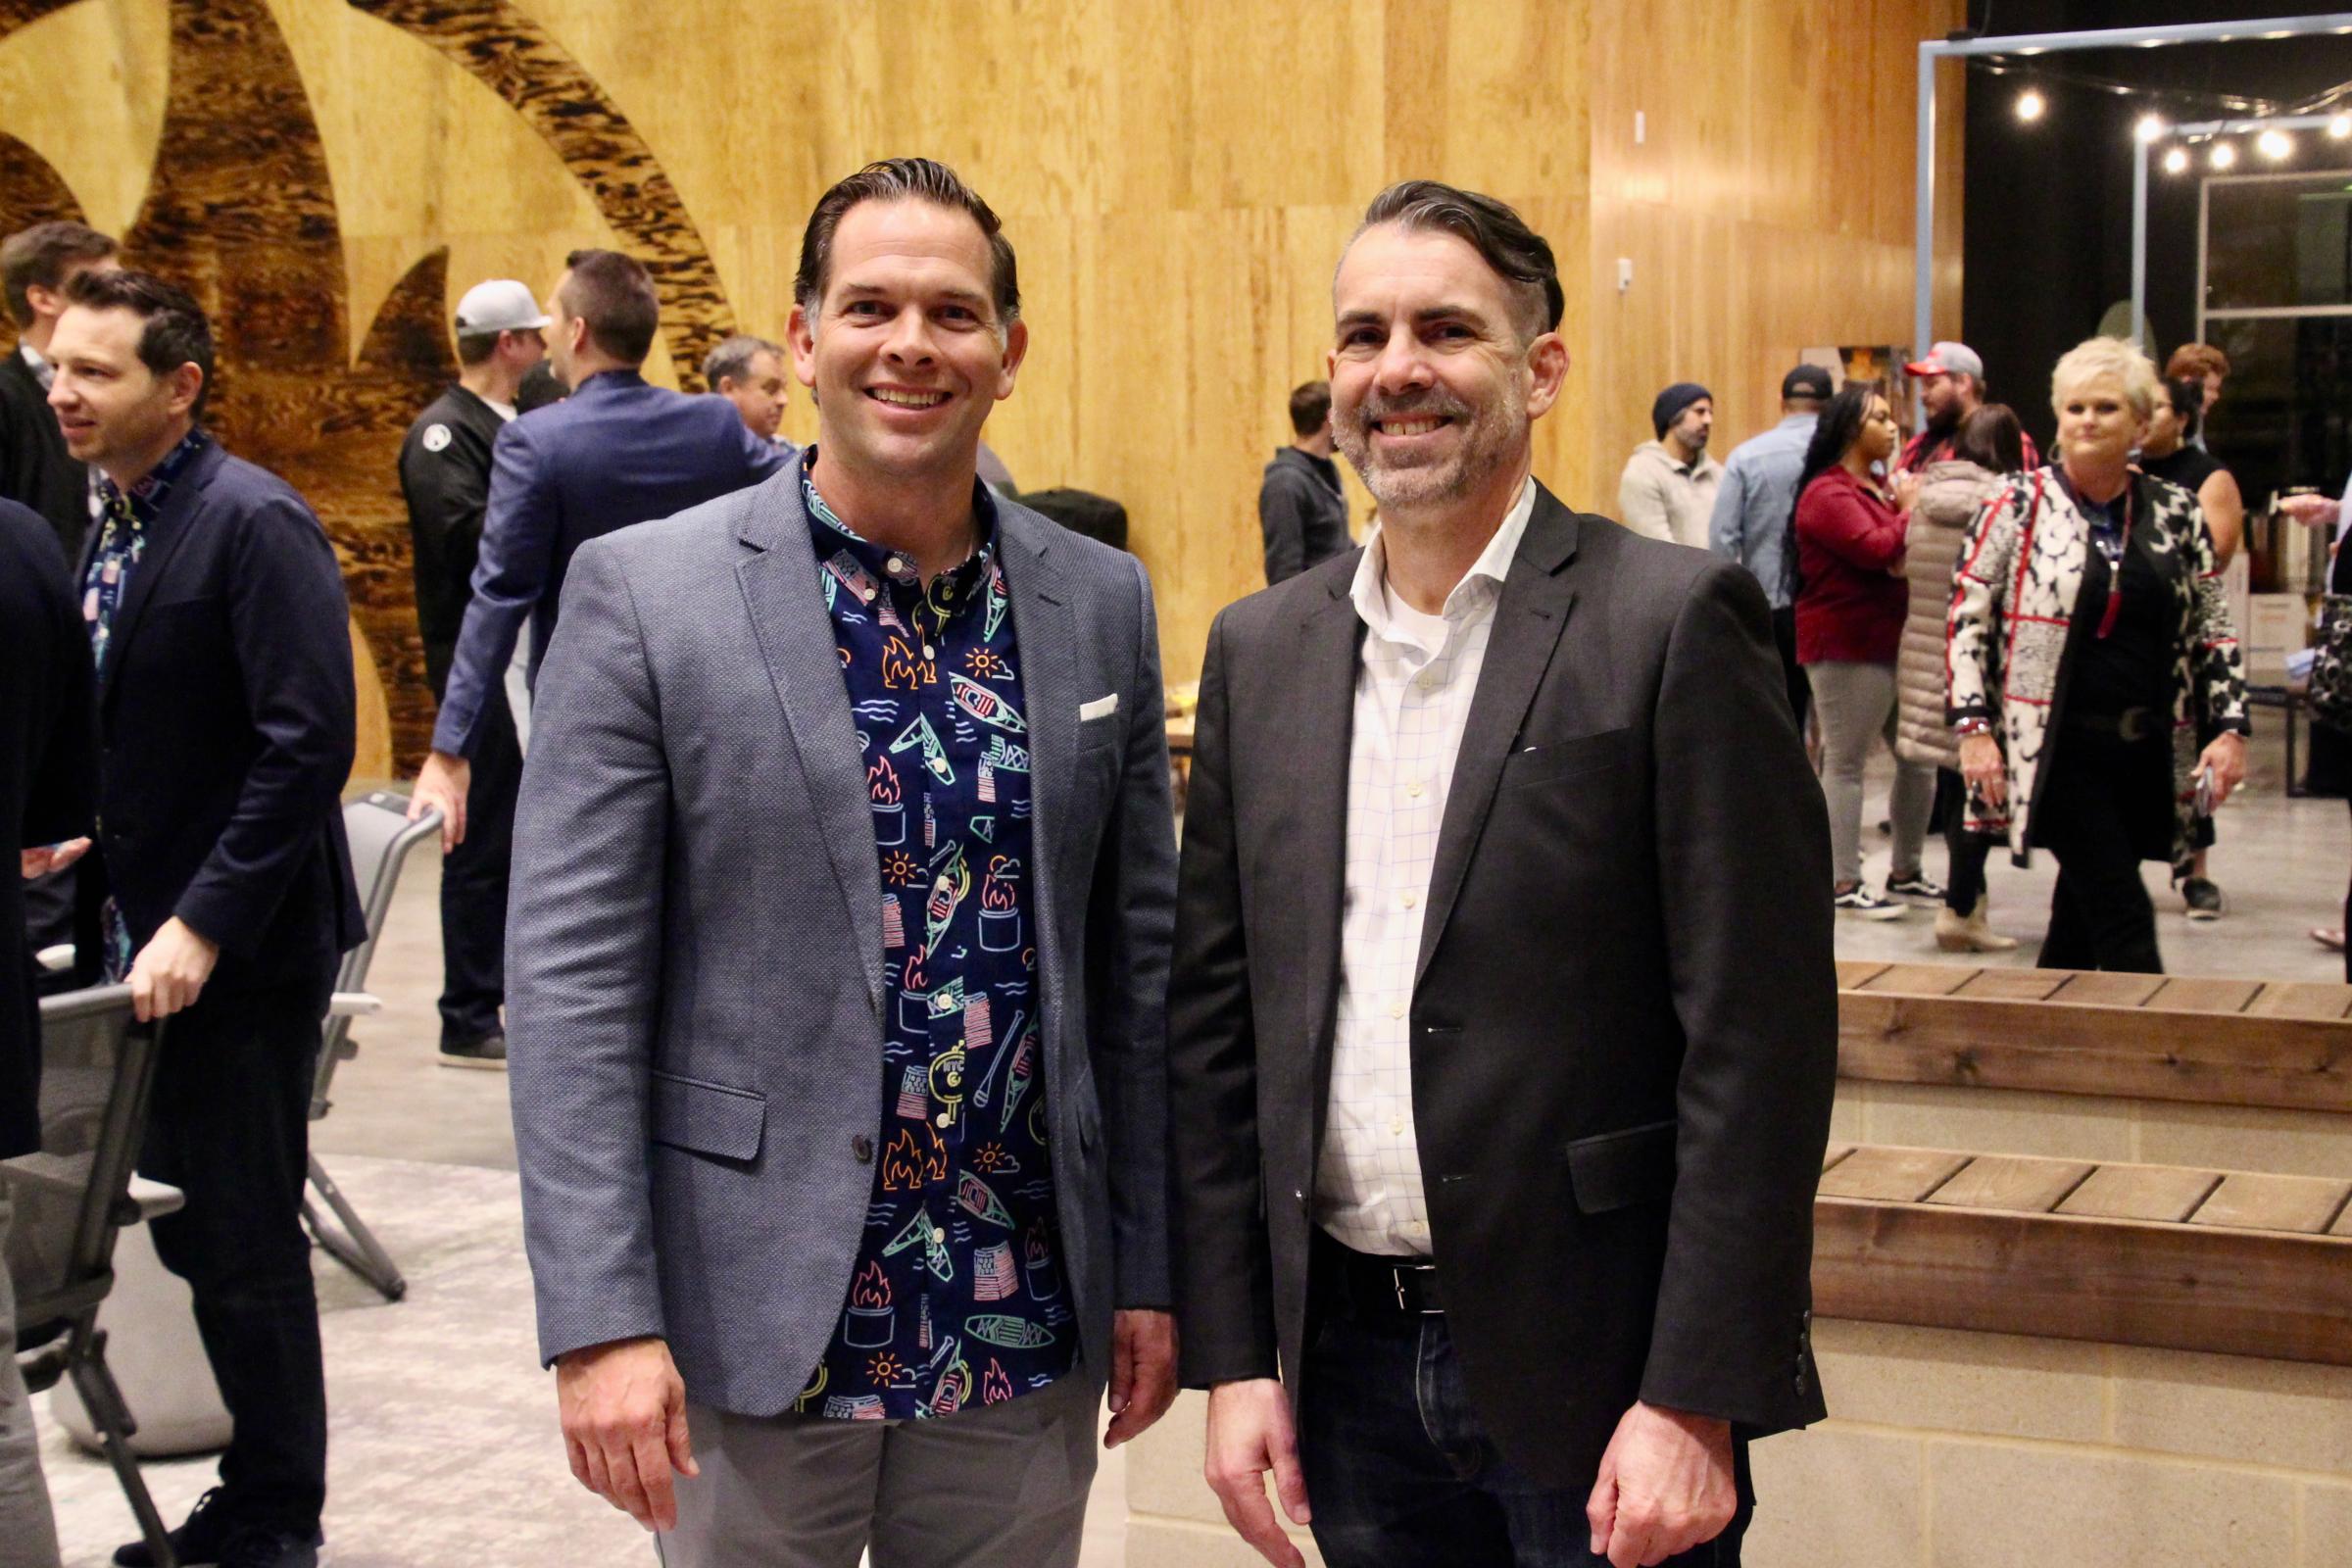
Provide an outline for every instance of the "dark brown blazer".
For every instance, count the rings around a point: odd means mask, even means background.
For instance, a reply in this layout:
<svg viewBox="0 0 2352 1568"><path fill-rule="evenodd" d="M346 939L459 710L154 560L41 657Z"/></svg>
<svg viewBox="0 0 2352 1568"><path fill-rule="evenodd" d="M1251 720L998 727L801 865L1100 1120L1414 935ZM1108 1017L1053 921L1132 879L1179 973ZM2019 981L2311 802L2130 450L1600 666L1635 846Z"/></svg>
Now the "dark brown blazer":
<svg viewBox="0 0 2352 1568"><path fill-rule="evenodd" d="M1763 594L1745 568L1570 511L1543 490L1504 584L1441 828L1410 1016L1413 1097L1435 1258L1475 1408L1506 1455L1549 1485L1589 1486L1617 1420L1636 1399L1729 1419L1742 1438L1802 1425L1825 1414L1808 1342L1811 1214L1835 1080L1836 1000L1827 814L1789 716ZM1312 1176L1324 1123L1340 965L1348 753L1361 623L1348 593L1358 552L1227 608L1209 635L1184 840L1169 1045L1184 1382L1201 1387L1298 1366L1306 1323Z"/></svg>

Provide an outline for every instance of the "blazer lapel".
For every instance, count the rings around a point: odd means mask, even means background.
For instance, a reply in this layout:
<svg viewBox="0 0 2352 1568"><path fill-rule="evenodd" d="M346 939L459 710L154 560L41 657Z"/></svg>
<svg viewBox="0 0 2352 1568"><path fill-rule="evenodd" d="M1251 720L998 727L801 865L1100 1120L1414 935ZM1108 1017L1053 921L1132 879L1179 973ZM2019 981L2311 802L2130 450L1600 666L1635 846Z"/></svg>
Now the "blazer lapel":
<svg viewBox="0 0 2352 1568"><path fill-rule="evenodd" d="M1576 555L1579 519L1539 485L1535 509L1497 603L1488 648L1459 749L1436 851L1415 973L1417 987L1446 924L1488 815L1503 763L1554 652L1576 596L1565 568Z"/></svg>
<svg viewBox="0 0 2352 1568"><path fill-rule="evenodd" d="M1042 1015L1050 1020L1065 1016L1056 894L1064 861L1059 841L1074 783L1079 704L1101 693L1080 693L1075 685L1076 638L1068 589L1053 560L1052 527L1009 506L999 506L998 548L1009 600L1031 765L1032 856L1037 867L1029 883L1036 895Z"/></svg>
<svg viewBox="0 0 2352 1568"><path fill-rule="evenodd" d="M111 623L99 697L102 712L109 704L129 644L160 583L164 581L181 545L196 530L189 524L225 453L216 442L197 454L170 489L156 514L146 528L146 542ZM90 529L90 543L85 552L83 573L105 526L102 519Z"/></svg>
<svg viewBox="0 0 2352 1568"><path fill-rule="evenodd" d="M1300 807L1289 816L1298 829L1291 863L1297 875L1296 906L1305 913L1297 935L1299 962L1295 974L1303 991L1308 1049L1297 1056L1284 1048L1272 1059L1302 1061L1307 1073L1300 1090L1312 1113L1302 1127L1309 1139L1303 1155L1310 1172L1319 1152L1326 1120L1346 895L1345 860L1354 696L1363 624L1349 595L1350 576L1334 577L1328 595L1301 616L1298 652L1289 670L1289 691L1274 710L1282 714L1293 756L1293 800Z"/></svg>
<svg viewBox="0 0 2352 1568"><path fill-rule="evenodd" d="M859 747L832 624L818 587L817 568L801 496L801 466L797 462L750 494L739 537L753 552L738 564L737 574L753 629L791 731L821 833L866 971L870 998L882 998L883 941L873 828Z"/></svg>

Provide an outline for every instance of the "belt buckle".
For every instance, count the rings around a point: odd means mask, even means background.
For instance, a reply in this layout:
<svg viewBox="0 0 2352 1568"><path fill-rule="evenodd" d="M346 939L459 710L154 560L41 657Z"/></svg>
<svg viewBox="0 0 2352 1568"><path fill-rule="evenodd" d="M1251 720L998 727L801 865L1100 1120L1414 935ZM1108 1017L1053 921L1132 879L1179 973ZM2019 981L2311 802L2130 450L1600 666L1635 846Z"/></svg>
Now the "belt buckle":
<svg viewBox="0 0 2352 1568"><path fill-rule="evenodd" d="M2118 738L2127 742L2134 742L2145 738L2151 731L2152 710L2144 707L2127 709L2118 716Z"/></svg>
<svg viewBox="0 0 2352 1568"><path fill-rule="evenodd" d="M1436 1266L1433 1262L1407 1265L1391 1265L1392 1281L1398 1310L1405 1313L1414 1310L1406 1286L1407 1274L1434 1274ZM1422 1306L1418 1315L1442 1315L1442 1308Z"/></svg>

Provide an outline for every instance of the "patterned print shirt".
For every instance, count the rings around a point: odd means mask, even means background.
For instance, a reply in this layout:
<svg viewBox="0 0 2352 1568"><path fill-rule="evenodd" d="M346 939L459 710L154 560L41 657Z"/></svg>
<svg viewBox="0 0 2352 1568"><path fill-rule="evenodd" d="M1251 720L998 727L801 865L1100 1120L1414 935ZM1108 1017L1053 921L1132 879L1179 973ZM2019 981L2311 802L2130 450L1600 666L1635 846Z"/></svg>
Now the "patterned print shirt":
<svg viewBox="0 0 2352 1568"><path fill-rule="evenodd" d="M125 490L92 468L93 500L102 526L84 574L82 612L89 629L95 667L103 677L114 624L133 573L145 550L149 530L173 483L211 439L202 429L193 429L152 470ZM101 963L106 982L117 983L128 974L135 956L126 921L111 894L102 904L100 919L105 948Z"/></svg>
<svg viewBox="0 0 2352 1568"><path fill-rule="evenodd" d="M974 487L981 545L962 564L923 584L913 562L863 540L824 503L804 469L803 488L821 578L863 752L879 864L886 968L881 1144L865 1229L839 1328L796 1408L846 1420L930 1418L1004 1401L1051 1384L1074 1364L1075 1319L1062 1274L1048 1146L1032 875L1030 764L1018 657L988 491Z"/></svg>

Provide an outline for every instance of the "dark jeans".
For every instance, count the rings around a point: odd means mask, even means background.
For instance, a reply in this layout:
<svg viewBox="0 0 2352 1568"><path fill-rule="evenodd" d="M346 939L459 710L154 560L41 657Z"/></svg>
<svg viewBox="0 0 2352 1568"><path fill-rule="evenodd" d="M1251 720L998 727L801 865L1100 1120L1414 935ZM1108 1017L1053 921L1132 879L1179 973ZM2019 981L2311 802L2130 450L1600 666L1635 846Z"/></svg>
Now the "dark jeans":
<svg viewBox="0 0 2352 1568"><path fill-rule="evenodd" d="M500 1010L504 996L504 946L515 807L523 760L502 679L494 683L484 703L467 794L466 839L444 859L440 895L445 986L439 1001L442 1045L470 1043L501 1032Z"/></svg>
<svg viewBox="0 0 2352 1568"><path fill-rule="evenodd" d="M159 1258L191 1287L197 1327L234 1427L220 1468L224 1507L232 1519L302 1535L317 1529L325 1494L326 1409L319 1332L308 1243L298 1214L307 1176L309 1102L332 969L325 959L314 984L236 992L209 991L167 1025L140 1171L184 1191L186 1205L151 1226Z"/></svg>
<svg viewBox="0 0 2352 1568"><path fill-rule="evenodd" d="M1316 1543L1330 1568L1596 1568L1586 1511L1591 1487L1564 1490L1543 1486L1500 1454L1472 1409L1455 1350L1443 1315L1411 1316L1376 1304L1353 1302L1331 1285L1327 1238L1316 1238L1315 1308L1302 1369L1299 1446ZM1666 1561L1689 1568L1737 1568L1747 1513L1745 1507L1723 1537Z"/></svg>
<svg viewBox="0 0 2352 1568"><path fill-rule="evenodd" d="M1794 609L1790 607L1772 611L1772 621L1776 643L1783 666L1787 694L1800 739L1804 735L1810 700L1809 682L1803 667L1797 662Z"/></svg>
<svg viewBox="0 0 2352 1568"><path fill-rule="evenodd" d="M1950 769L1937 769L1936 802L1947 851L1946 905L1957 914L1969 916L1986 890L1986 864L1998 840L1968 831L1966 787L1959 773Z"/></svg>
<svg viewBox="0 0 2352 1568"><path fill-rule="evenodd" d="M2034 842L2050 850L2060 865L2046 934L2037 961L2039 967L2163 974L2153 907L2140 874L2144 837L2158 830L2154 812L2171 808L2162 796L2163 741L2128 743L2070 729L2061 737L2057 755L2044 760L2052 770L2038 789L2031 819Z"/></svg>

